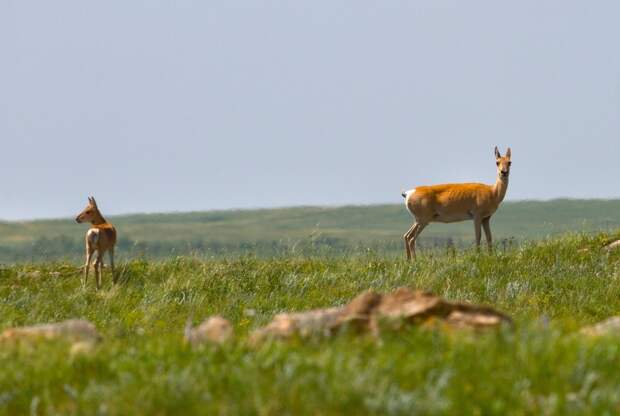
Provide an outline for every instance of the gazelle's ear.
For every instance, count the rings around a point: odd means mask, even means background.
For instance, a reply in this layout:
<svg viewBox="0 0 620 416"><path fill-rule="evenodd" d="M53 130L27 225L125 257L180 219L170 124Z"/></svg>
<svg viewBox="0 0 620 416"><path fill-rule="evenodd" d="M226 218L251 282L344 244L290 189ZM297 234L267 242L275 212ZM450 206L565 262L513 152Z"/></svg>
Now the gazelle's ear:
<svg viewBox="0 0 620 416"><path fill-rule="evenodd" d="M97 206L96 202L94 198L95 197L90 196L88 199L90 204L95 207Z"/></svg>
<svg viewBox="0 0 620 416"><path fill-rule="evenodd" d="M495 146L495 151L494 149L496 159L502 158L501 157L501 155L497 146Z"/></svg>
<svg viewBox="0 0 620 416"><path fill-rule="evenodd" d="M511 159L511 151L510 147L509 147L506 152L506 158Z"/></svg>

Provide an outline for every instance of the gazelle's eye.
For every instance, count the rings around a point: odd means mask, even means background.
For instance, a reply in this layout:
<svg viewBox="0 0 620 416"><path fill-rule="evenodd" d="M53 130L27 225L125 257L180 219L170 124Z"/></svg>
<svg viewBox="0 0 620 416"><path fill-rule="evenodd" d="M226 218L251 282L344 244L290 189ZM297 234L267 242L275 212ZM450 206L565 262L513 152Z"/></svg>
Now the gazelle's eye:
<svg viewBox="0 0 620 416"><path fill-rule="evenodd" d="M508 165L511 166L512 162L508 162Z"/></svg>
<svg viewBox="0 0 620 416"><path fill-rule="evenodd" d="M496 165L499 166L500 162L498 161L497 160Z"/></svg>

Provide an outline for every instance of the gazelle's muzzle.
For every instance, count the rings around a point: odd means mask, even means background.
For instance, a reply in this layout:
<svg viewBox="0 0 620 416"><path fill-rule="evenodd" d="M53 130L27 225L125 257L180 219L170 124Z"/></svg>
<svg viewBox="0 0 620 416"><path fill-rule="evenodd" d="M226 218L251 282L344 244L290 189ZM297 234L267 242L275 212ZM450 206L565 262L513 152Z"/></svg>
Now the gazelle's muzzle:
<svg viewBox="0 0 620 416"><path fill-rule="evenodd" d="M82 222L81 217L81 215L78 215L75 219L75 220L77 223L81 223Z"/></svg>

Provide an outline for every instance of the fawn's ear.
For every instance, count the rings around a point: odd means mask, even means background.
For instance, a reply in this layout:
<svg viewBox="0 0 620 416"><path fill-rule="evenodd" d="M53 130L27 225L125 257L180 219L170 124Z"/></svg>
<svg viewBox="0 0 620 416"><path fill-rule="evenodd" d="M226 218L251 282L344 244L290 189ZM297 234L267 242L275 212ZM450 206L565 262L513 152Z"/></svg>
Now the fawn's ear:
<svg viewBox="0 0 620 416"><path fill-rule="evenodd" d="M510 147L509 147L506 152L506 158L511 159L511 151Z"/></svg>
<svg viewBox="0 0 620 416"><path fill-rule="evenodd" d="M500 159L501 157L501 155L497 146L496 145L494 150L496 159Z"/></svg>

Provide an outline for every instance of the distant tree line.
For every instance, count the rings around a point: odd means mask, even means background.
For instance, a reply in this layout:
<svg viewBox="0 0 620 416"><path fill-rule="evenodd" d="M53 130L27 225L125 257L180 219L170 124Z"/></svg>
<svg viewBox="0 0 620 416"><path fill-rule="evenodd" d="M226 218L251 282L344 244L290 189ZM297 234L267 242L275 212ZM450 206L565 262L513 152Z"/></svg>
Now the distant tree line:
<svg viewBox="0 0 620 416"><path fill-rule="evenodd" d="M126 259L145 257L150 258L164 258L172 256L194 255L209 257L220 257L250 254L262 257L269 257L291 255L343 255L368 252L385 253L402 253L404 244L402 239L362 241L352 241L345 239L327 236L320 236L296 240L271 240L252 242L246 241L234 242L212 241L198 239L167 241L160 240L152 241L137 241L127 238L119 239L116 250L119 257ZM0 262L5 263L67 260L72 261L83 261L85 248L83 240L62 235L52 238L42 237L29 244L19 244L0 246ZM428 237L420 240L418 244L419 248L458 248L465 245L462 241L449 238L440 238Z"/></svg>

